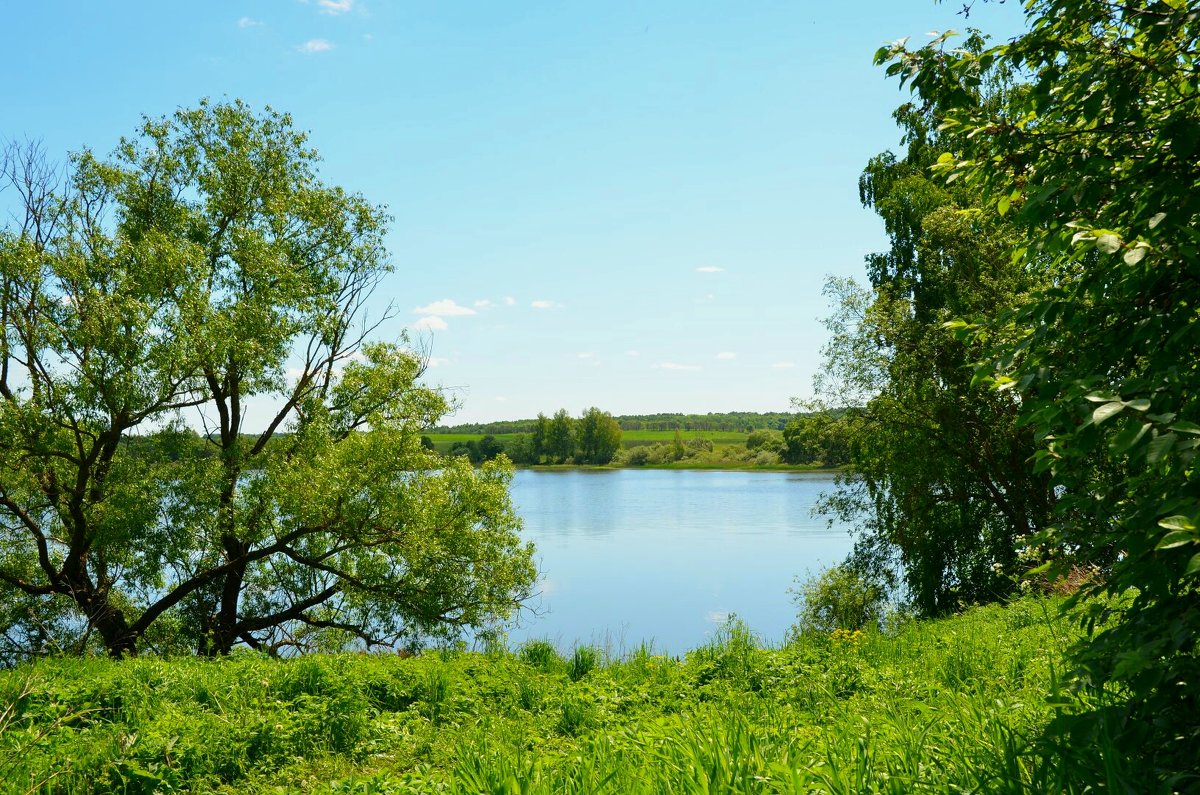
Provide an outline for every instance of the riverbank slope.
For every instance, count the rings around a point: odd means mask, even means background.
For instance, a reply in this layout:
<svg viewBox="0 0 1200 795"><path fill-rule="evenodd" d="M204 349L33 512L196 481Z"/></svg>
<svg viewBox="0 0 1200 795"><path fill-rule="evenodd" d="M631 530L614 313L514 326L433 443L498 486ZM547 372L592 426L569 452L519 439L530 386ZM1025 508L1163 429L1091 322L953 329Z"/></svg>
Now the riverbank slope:
<svg viewBox="0 0 1200 795"><path fill-rule="evenodd" d="M54 660L0 673L0 778L20 792L49 781L60 791L165 792L176 791L358 793L443 792L685 792L1060 791L1077 770L1060 759L1045 761L1027 746L1053 716L1045 697L1074 627L1059 617L1057 603L1027 598L1007 607L986 607L940 622L893 621L883 632L810 634L779 648L761 648L744 627L728 625L716 642L674 659L644 648L619 660L606 660L602 649L557 650L538 641L516 650L431 652L408 658L392 655L321 655L281 661L244 653L225 660Z"/></svg>

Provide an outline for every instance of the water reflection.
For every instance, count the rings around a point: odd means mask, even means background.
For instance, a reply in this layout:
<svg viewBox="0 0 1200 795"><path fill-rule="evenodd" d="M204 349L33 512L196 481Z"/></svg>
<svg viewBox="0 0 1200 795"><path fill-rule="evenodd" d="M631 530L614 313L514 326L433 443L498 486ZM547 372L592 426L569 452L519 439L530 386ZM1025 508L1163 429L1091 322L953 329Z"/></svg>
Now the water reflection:
<svg viewBox="0 0 1200 795"><path fill-rule="evenodd" d="M543 581L533 606L545 614L535 617L526 615L511 638L547 637L565 647L577 642L604 642L617 651L650 640L658 650L677 654L704 643L727 615L734 612L770 643L781 641L795 614L788 590L795 576L842 560L852 544L844 527L827 528L825 521L810 514L820 493L833 487L833 477L821 474L647 470L596 471L519 471L513 486L513 497L525 522L524 535L537 544Z"/></svg>

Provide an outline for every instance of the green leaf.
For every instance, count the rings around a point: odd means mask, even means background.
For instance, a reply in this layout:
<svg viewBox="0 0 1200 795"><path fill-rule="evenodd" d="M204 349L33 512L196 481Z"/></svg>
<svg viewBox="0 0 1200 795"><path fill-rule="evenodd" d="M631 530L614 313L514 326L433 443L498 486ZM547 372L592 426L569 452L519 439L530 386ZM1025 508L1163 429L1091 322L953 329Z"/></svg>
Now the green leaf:
<svg viewBox="0 0 1200 795"><path fill-rule="evenodd" d="M1196 553L1190 560L1184 572L1184 576L1188 576L1200 573L1200 553Z"/></svg>
<svg viewBox="0 0 1200 795"><path fill-rule="evenodd" d="M1092 414L1092 420L1095 424L1099 424L1112 417L1118 414L1125 408L1125 403L1118 401L1113 401L1102 405L1095 409Z"/></svg>
<svg viewBox="0 0 1200 795"><path fill-rule="evenodd" d="M1196 543L1197 539L1195 533L1186 531L1173 531L1166 534L1156 546L1156 550L1164 550L1176 548Z"/></svg>
<svg viewBox="0 0 1200 795"><path fill-rule="evenodd" d="M1200 425L1186 421L1180 421L1170 426L1172 431L1194 435L1200 435Z"/></svg>
<svg viewBox="0 0 1200 795"><path fill-rule="evenodd" d="M1144 398L1139 398L1126 402L1126 406L1137 411L1145 412L1151 407L1151 400Z"/></svg>
<svg viewBox="0 0 1200 795"><path fill-rule="evenodd" d="M1097 249L1106 254L1115 254L1122 246L1121 238L1113 233L1109 232L1098 235L1095 242Z"/></svg>
<svg viewBox="0 0 1200 795"><path fill-rule="evenodd" d="M1150 229L1154 229L1164 220L1167 215L1165 212L1160 212L1156 214L1149 220L1148 225Z"/></svg>
<svg viewBox="0 0 1200 795"><path fill-rule="evenodd" d="M1158 525L1164 529L1186 531L1194 531L1196 528L1194 524L1187 516L1181 515L1173 515L1158 521Z"/></svg>
<svg viewBox="0 0 1200 795"><path fill-rule="evenodd" d="M1144 258L1148 248L1142 247L1136 247L1127 250L1123 257L1124 264L1132 266L1137 264Z"/></svg>
<svg viewBox="0 0 1200 795"><path fill-rule="evenodd" d="M1009 197L1007 195L999 197L997 204L997 209L1000 216L1006 215L1010 207L1011 202Z"/></svg>
<svg viewBox="0 0 1200 795"><path fill-rule="evenodd" d="M1174 434L1168 433L1160 435L1154 439L1147 445L1146 456L1148 463L1154 463L1158 461L1173 448L1176 438Z"/></svg>

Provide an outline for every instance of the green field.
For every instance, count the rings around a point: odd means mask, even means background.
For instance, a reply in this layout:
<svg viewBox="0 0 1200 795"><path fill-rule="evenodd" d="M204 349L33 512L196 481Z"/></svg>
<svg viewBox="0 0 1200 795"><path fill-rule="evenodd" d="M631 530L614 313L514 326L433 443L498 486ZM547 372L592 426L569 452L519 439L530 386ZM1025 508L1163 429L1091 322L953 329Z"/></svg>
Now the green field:
<svg viewBox="0 0 1200 795"><path fill-rule="evenodd" d="M219 661L55 659L0 673L0 780L13 791L99 792L578 793L1042 792L1083 791L1081 776L1105 774L1091 743L1074 756L1045 758L1036 739L1058 708L1045 700L1066 644L1078 636L1053 603L1027 598L1009 607L989 606L943 621L892 620L881 631L809 633L780 648L761 648L744 628L731 624L714 643L675 659L643 648L618 656L590 648L556 650L545 642L485 653L446 651L404 659L394 655L320 655L281 661L246 653Z"/></svg>

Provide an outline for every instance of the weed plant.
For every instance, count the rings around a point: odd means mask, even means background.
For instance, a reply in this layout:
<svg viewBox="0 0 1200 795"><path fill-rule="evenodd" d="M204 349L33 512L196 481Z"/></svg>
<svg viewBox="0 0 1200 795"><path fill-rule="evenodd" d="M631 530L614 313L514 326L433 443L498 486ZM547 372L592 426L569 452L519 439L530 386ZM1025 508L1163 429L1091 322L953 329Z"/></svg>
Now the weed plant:
<svg viewBox="0 0 1200 795"><path fill-rule="evenodd" d="M800 632L781 648L765 648L742 624L730 623L714 642L681 658L661 655L646 645L619 659L606 659L589 647L578 647L566 660L551 644L537 640L510 652L397 655L322 655L279 661L244 652L223 660L49 660L0 674L0 791L97 792L525 793L797 793L1022 792L1081 791L1093 785L1083 765L1061 765L1038 740L1063 704L1046 699L1074 625L1057 617L1057 603L1029 598L1007 607L978 608L948 620L892 622L881 629Z"/></svg>

